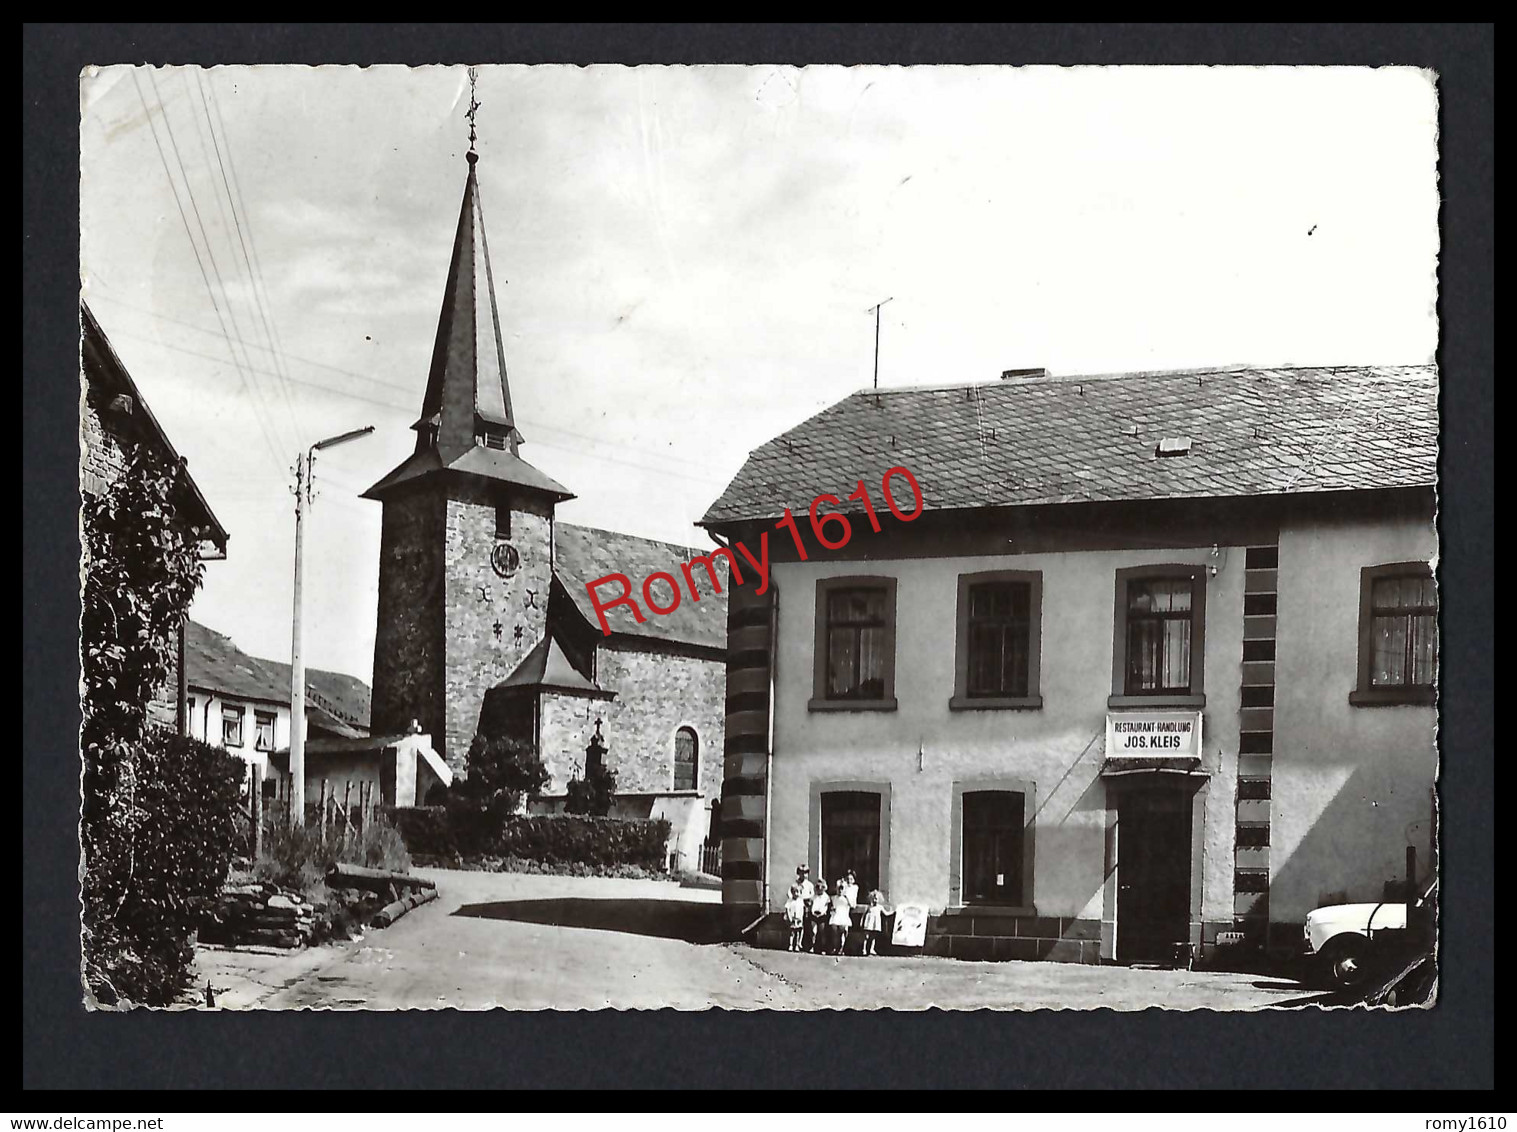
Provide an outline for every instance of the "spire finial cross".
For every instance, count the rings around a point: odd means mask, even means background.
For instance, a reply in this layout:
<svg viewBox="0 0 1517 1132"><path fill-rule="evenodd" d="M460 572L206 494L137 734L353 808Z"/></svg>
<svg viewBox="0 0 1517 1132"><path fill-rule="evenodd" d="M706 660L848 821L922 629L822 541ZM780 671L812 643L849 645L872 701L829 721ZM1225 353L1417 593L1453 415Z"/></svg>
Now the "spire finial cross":
<svg viewBox="0 0 1517 1132"><path fill-rule="evenodd" d="M469 150L471 154L475 152L476 134L476 128L475 121L477 112L481 105L475 96L477 85L477 68L472 66L467 69L470 86L470 101L466 115L469 125Z"/></svg>

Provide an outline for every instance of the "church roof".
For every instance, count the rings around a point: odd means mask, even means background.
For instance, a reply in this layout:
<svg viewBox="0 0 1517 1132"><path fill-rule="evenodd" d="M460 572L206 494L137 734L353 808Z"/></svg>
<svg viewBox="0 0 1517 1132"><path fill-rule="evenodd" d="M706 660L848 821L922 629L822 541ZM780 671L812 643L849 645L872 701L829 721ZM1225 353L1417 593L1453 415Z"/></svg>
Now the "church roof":
<svg viewBox="0 0 1517 1132"><path fill-rule="evenodd" d="M446 471L474 476L540 491L561 500L574 495L516 454L522 438L512 410L497 299L488 249L476 170L477 154L468 155L468 171L421 413L414 426L419 435L415 453L362 494L366 498L378 498L401 483ZM481 438L487 434L501 447L486 447Z"/></svg>
<svg viewBox="0 0 1517 1132"><path fill-rule="evenodd" d="M556 639L550 634L544 636L507 677L495 685L495 689L516 688L549 689L554 691L573 692L608 698L613 694L585 678L571 663Z"/></svg>
<svg viewBox="0 0 1517 1132"><path fill-rule="evenodd" d="M574 495L556 481L511 452L474 446L446 463L438 449L427 447L416 452L362 494L363 498L377 499L400 484L445 470L481 477L542 492L560 500L572 499Z"/></svg>
<svg viewBox="0 0 1517 1132"><path fill-rule="evenodd" d="M509 392L497 301L494 287L476 171L476 157L471 152L468 171L426 391L421 412L421 423L439 415L443 448L474 444L475 418L514 430L515 425Z"/></svg>
<svg viewBox="0 0 1517 1132"><path fill-rule="evenodd" d="M628 576L632 598L644 612L645 621L638 623L624 604L605 611L612 633L677 643L726 648L727 575L723 558L715 561L725 592L714 593L703 565L692 572L702 599L692 600L681 571L681 564L710 551L604 530L556 522L554 570L577 609L598 634L602 631L586 585L615 572ZM662 615L645 610L641 589L644 579L656 571L671 575L680 585L680 605L670 613ZM661 602L672 600L664 585L653 591ZM608 596L614 591L609 588L600 592Z"/></svg>

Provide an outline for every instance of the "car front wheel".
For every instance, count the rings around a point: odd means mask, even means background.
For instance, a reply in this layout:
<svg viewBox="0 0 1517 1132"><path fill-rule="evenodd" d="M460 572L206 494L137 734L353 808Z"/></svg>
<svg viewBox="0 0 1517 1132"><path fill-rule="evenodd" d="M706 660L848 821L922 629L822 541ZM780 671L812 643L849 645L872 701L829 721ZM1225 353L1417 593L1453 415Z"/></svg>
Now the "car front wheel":
<svg viewBox="0 0 1517 1132"><path fill-rule="evenodd" d="M1368 939L1356 934L1344 934L1334 938L1325 945L1320 954L1323 975L1328 984L1335 989L1347 989L1359 985L1367 977L1370 946Z"/></svg>

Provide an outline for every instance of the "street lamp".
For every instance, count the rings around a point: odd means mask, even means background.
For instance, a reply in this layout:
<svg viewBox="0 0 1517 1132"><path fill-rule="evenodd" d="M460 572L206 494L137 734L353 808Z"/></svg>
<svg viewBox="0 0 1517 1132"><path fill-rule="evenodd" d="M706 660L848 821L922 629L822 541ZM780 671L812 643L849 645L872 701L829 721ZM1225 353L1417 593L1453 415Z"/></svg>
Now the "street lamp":
<svg viewBox="0 0 1517 1132"><path fill-rule="evenodd" d="M373 432L375 426L367 426L316 442L305 452L297 455L295 494L296 508L294 586L291 657L290 788L290 817L292 824L304 825L305 787L305 680L302 650L303 594L303 529L305 508L311 504L312 472L315 452L361 438Z"/></svg>

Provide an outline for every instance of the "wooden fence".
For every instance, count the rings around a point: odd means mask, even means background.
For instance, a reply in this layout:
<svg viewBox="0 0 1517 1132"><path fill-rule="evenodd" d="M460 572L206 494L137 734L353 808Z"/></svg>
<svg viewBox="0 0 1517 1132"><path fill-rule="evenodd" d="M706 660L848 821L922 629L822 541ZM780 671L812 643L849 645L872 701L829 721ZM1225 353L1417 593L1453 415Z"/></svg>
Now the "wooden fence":
<svg viewBox="0 0 1517 1132"><path fill-rule="evenodd" d="M720 877L721 873L721 839L708 839L701 845L700 858L700 872L707 875Z"/></svg>
<svg viewBox="0 0 1517 1132"><path fill-rule="evenodd" d="M339 784L322 778L316 802L306 802L304 819L307 827L318 827L323 840L359 835L378 811L381 803L377 784L371 781L345 780ZM289 798L265 798L260 770L255 764L248 767L247 791L248 805L242 812L250 827L250 851L254 859L261 855L263 833L267 822L287 823L291 820Z"/></svg>

